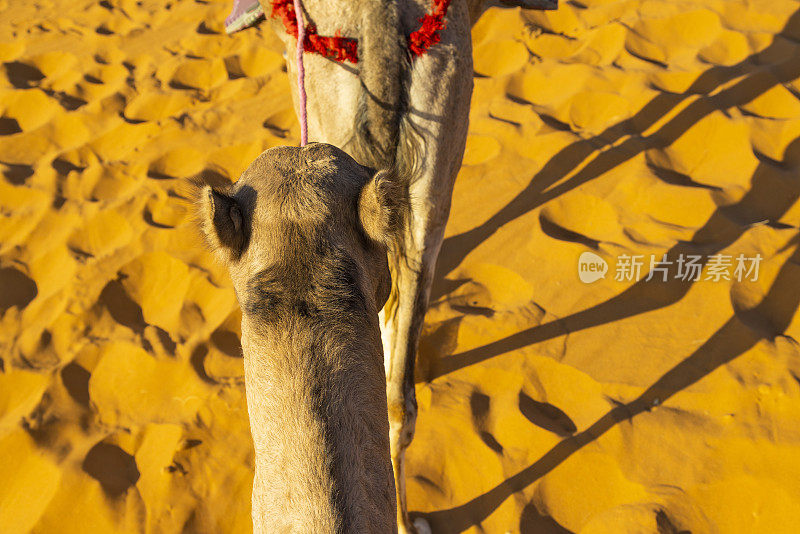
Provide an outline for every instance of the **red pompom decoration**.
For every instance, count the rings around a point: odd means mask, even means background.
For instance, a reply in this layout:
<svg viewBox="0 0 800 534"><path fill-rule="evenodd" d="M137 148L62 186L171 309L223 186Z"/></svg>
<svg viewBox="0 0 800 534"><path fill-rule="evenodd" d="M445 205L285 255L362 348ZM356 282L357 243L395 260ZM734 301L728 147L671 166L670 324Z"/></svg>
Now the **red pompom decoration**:
<svg viewBox="0 0 800 534"><path fill-rule="evenodd" d="M338 62L349 61L357 64L357 40L336 35L332 37L319 36L314 25L309 25L305 31L304 47L306 51L320 54ZM288 34L296 38L298 34L298 25L292 0L272 0L272 16L281 18Z"/></svg>
<svg viewBox="0 0 800 534"><path fill-rule="evenodd" d="M452 0L433 0L433 9L431 13L425 15L420 21L421 25L420 29L411 33L408 38L409 48L412 54L416 57L424 55L430 47L438 43L441 39L439 32L446 27L446 23L444 19L451 1Z"/></svg>

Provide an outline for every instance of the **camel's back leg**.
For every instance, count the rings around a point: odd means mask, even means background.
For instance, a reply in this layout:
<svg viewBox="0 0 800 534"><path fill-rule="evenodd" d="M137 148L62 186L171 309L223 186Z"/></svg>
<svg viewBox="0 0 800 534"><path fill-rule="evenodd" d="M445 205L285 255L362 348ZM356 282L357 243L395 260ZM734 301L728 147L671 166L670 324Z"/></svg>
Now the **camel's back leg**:
<svg viewBox="0 0 800 534"><path fill-rule="evenodd" d="M414 388L414 367L417 345L427 307L430 287L449 212L454 180L460 166L466 141L469 107L472 89L472 63L469 16L465 3L452 3L447 16L448 27L442 34L442 42L412 63L408 110L402 130L400 151L404 150L403 142L413 146L409 139L417 138L418 156L416 169L410 188L411 212L406 229L406 239L402 247L392 255L393 277L393 297L384 309L381 319L386 361L391 453L395 474L398 508L398 525L401 532L415 530L409 521L406 504L404 466L404 453L413 438L416 419L416 404Z"/></svg>

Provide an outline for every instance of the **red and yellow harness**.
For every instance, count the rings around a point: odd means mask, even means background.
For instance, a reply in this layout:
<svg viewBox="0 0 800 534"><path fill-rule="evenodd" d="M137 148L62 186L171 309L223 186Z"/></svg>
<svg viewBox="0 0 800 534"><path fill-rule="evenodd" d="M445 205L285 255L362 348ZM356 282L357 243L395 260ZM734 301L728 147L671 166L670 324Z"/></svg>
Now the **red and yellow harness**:
<svg viewBox="0 0 800 534"><path fill-rule="evenodd" d="M339 36L338 30L334 36L320 36L314 25L308 25L305 29L305 35L303 46L306 52L313 52L338 62L349 61L353 63L358 63L358 39ZM425 54L429 48L440 41L440 31L446 27L445 16L452 0L432 0L433 6L432 11L420 19L420 28L411 33L408 37L408 45L410 53L416 58ZM298 24L293 5L293 0L271 0L272 8L271 16L281 18L288 34L296 38L298 34Z"/></svg>

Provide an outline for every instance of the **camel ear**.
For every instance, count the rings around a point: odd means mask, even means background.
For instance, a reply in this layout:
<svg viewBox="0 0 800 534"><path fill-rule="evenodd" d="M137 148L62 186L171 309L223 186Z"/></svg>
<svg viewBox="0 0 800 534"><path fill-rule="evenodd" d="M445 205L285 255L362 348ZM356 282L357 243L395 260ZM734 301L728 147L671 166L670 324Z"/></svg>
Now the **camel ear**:
<svg viewBox="0 0 800 534"><path fill-rule="evenodd" d="M205 185L200 196L200 213L203 231L210 245L219 252L225 251L228 259L237 259L242 254L245 241L245 233L243 212L236 198Z"/></svg>
<svg viewBox="0 0 800 534"><path fill-rule="evenodd" d="M361 225L368 237L374 241L388 247L400 230L400 221L404 195L398 182L389 171L381 170L376 173L365 185L360 193L358 205L358 214Z"/></svg>

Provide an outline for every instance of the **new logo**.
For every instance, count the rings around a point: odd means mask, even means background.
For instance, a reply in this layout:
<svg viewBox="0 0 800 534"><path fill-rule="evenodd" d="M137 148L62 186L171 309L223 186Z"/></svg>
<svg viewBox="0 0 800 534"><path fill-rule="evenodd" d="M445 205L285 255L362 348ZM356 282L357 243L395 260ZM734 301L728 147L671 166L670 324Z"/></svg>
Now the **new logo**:
<svg viewBox="0 0 800 534"><path fill-rule="evenodd" d="M606 261L598 255L592 252L587 252L582 253L579 259L578 266L578 274L581 281L586 284L594 282L604 277L608 271L608 265Z"/></svg>

